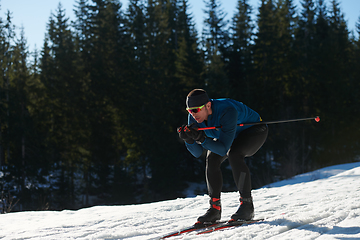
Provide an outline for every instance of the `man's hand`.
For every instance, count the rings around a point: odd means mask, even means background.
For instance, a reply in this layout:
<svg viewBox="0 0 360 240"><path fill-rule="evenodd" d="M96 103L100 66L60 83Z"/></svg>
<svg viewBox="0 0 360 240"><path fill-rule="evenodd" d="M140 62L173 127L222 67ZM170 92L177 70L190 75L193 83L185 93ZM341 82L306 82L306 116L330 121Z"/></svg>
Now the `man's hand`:
<svg viewBox="0 0 360 240"><path fill-rule="evenodd" d="M184 130L190 138L198 142L199 143L203 143L205 140L205 136L203 131L199 131L192 127L192 125L187 125L189 126L185 126L185 130Z"/></svg>
<svg viewBox="0 0 360 240"><path fill-rule="evenodd" d="M185 132L185 129L187 129L187 127L184 123L182 126L177 129L178 135L179 133L179 138L181 138L181 139L189 144L193 144L194 143L194 139L192 138L188 135L188 132Z"/></svg>

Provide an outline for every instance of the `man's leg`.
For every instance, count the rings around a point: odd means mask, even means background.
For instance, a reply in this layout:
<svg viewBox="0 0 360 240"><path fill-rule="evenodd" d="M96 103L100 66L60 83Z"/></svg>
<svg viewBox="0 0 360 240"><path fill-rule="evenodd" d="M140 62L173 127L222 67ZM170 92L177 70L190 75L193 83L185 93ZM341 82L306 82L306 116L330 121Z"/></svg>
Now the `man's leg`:
<svg viewBox="0 0 360 240"><path fill-rule="evenodd" d="M208 151L206 159L206 178L209 196L210 196L210 207L205 214L199 217L198 220L200 222L214 222L221 219L221 203L220 199L223 182L222 173L220 168L221 164L226 158L226 156L221 156L214 153Z"/></svg>
<svg viewBox="0 0 360 240"><path fill-rule="evenodd" d="M223 156L223 157L210 151L208 151L206 159L206 178L208 190L210 197L220 198L223 183L223 179L221 169L221 163L225 160L227 156Z"/></svg>
<svg viewBox="0 0 360 240"><path fill-rule="evenodd" d="M264 143L267 137L268 133L268 129L266 125L257 125L252 127L251 127L240 133L233 143L228 154L229 156L229 162L232 168L234 180L239 191L240 195L240 207L236 213L232 217L232 219L239 220L249 220L254 216L254 211L251 194L251 178L250 171L244 159L246 157L252 156L259 150Z"/></svg>

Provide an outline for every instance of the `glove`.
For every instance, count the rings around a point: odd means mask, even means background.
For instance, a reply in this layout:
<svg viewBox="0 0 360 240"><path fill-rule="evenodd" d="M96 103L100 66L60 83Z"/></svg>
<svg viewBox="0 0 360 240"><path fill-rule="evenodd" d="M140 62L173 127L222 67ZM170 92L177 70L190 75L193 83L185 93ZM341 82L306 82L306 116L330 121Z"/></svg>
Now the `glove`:
<svg viewBox="0 0 360 240"><path fill-rule="evenodd" d="M205 141L205 136L203 131L199 131L193 128L192 126L194 124L192 124L188 126L187 127L186 125L184 130L190 138L201 144Z"/></svg>
<svg viewBox="0 0 360 240"><path fill-rule="evenodd" d="M194 143L194 139L193 139L189 136L187 132L183 131L186 129L186 125L184 123L182 126L177 129L178 135L179 133L179 138L181 138L181 139L189 144L193 144Z"/></svg>

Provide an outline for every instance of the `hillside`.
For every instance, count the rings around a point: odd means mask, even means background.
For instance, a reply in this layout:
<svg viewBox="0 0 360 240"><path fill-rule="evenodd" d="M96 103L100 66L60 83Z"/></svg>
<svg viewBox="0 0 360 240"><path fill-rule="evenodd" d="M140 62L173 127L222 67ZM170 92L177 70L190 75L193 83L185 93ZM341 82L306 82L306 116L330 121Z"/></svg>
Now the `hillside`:
<svg viewBox="0 0 360 240"><path fill-rule="evenodd" d="M314 239L360 239L360 163L351 163L322 169L311 173L300 175L292 179L276 183L271 186L253 191L254 202L257 218L265 218L264 222L200 236L187 235L181 239L189 239ZM146 204L121 206L100 206L83 209L76 211L63 211L23 212L0 215L0 239L121 239L152 239L193 224L198 216L204 213L208 206L208 195ZM238 207L238 193L224 193L222 197L223 207L223 220L227 219Z"/></svg>

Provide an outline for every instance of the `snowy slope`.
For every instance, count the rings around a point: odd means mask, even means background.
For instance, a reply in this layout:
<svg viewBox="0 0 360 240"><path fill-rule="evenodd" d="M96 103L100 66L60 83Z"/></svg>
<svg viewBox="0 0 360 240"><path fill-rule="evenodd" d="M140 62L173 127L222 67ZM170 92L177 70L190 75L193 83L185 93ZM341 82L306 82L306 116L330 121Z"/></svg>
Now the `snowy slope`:
<svg viewBox="0 0 360 240"><path fill-rule="evenodd" d="M289 180L273 184L269 187L253 190L256 218L265 218L264 222L242 227L220 231L201 236L188 235L181 239L272 239L276 240L287 239L360 239L360 163L354 163L330 167L311 173L301 175ZM208 206L208 196L197 196L195 197L147 204L120 206L100 206L83 209L76 211L63 211L23 212L0 215L0 239L142 239L152 239L193 224L198 216L204 213ZM238 208L238 193L224 193L222 197L223 211L223 220L227 219Z"/></svg>

